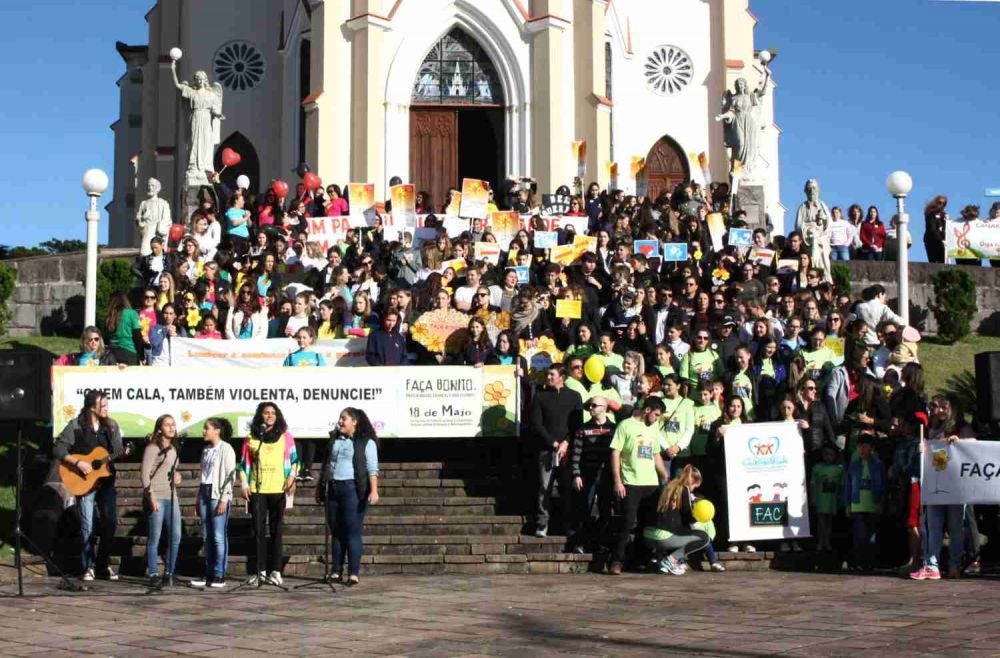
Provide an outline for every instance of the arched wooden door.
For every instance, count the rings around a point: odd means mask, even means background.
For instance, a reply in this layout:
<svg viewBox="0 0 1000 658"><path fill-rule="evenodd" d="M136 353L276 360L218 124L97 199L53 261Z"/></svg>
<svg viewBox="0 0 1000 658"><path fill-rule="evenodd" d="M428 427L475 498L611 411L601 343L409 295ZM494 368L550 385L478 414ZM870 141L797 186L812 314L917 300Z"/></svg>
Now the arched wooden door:
<svg viewBox="0 0 1000 658"><path fill-rule="evenodd" d="M645 170L648 186L648 194L650 198L656 200L663 192L671 192L680 183L690 180L690 169L687 157L676 142L668 136L662 136L653 146L647 154Z"/></svg>
<svg viewBox="0 0 1000 658"><path fill-rule="evenodd" d="M257 152L250 141L237 130L224 140L217 149L214 159L215 172L223 169L221 157L222 151L226 148L231 148L241 156L241 162L233 167L228 167L221 173L220 178L230 189L236 189L236 180L241 175L247 175L250 181L250 191L260 191L260 166Z"/></svg>

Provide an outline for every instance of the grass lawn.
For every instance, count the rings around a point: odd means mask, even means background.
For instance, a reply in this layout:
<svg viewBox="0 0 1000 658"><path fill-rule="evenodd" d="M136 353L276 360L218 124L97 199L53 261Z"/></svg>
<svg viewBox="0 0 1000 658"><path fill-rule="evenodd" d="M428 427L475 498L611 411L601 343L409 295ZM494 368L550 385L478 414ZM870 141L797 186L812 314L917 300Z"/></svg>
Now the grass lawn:
<svg viewBox="0 0 1000 658"><path fill-rule="evenodd" d="M926 387L929 394L933 394L945 388L948 379L965 371L974 374L974 355L986 351L1000 351L1000 337L973 335L954 345L943 345L934 337L925 338L919 345L919 359L924 368Z"/></svg>
<svg viewBox="0 0 1000 658"><path fill-rule="evenodd" d="M0 349L23 349L40 348L48 351L57 356L74 351L78 351L80 342L78 338L54 337L41 336L9 337L0 338Z"/></svg>

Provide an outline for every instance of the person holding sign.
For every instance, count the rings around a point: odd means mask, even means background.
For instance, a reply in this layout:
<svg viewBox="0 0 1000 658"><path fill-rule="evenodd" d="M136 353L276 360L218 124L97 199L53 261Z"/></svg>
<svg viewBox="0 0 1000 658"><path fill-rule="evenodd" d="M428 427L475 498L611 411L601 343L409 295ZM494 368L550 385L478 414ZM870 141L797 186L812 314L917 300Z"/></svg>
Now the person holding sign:
<svg viewBox="0 0 1000 658"><path fill-rule="evenodd" d="M639 522L640 509L646 511L656 498L660 483L667 480L667 472L661 454L667 447L660 420L664 412L664 401L657 397L650 397L645 401L641 414L633 416L623 421L617 426L611 445L611 470L615 495L622 501L624 522L620 527L613 549L609 569L610 575L621 575L623 564L630 534Z"/></svg>

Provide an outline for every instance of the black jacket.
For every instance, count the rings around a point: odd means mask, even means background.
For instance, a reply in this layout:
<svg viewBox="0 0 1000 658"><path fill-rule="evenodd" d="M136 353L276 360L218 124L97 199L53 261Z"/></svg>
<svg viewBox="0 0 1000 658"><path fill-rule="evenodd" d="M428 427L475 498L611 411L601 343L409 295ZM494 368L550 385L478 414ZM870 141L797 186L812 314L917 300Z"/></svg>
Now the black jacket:
<svg viewBox="0 0 1000 658"><path fill-rule="evenodd" d="M690 499L690 491L685 487L681 492L679 509L674 509L668 508L661 512L657 512L655 525L659 528L666 530L674 534L683 535L688 533L692 525L695 521L692 510Z"/></svg>
<svg viewBox="0 0 1000 658"><path fill-rule="evenodd" d="M801 419L808 422L809 428L801 431L806 451L811 452L819 450L825 447L836 447L836 436L826 408L821 401L817 400L810 407L809 412L803 411L800 405L798 410Z"/></svg>
<svg viewBox="0 0 1000 658"><path fill-rule="evenodd" d="M580 423L582 404L580 394L565 387L558 390L547 387L538 390L532 402L531 413L531 432L537 440L539 449L543 451L554 451L553 443L569 440Z"/></svg>
<svg viewBox="0 0 1000 658"><path fill-rule="evenodd" d="M571 447L571 460L572 472L575 477L581 477L585 473L590 475L598 473L609 463L611 451L610 447L616 425L614 421L606 419L604 423L599 423L593 418L578 429L575 433Z"/></svg>

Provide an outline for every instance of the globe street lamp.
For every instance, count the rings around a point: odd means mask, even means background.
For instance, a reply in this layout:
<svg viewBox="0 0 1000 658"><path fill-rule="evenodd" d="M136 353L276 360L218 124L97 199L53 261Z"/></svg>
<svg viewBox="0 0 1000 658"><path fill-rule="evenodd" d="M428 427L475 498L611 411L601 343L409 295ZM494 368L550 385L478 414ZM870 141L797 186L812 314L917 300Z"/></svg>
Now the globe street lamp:
<svg viewBox="0 0 1000 658"><path fill-rule="evenodd" d="M85 296L85 313L84 322L85 326L92 326L96 324L96 297L98 246L98 223L100 219L100 214L97 203L99 198L107 189L109 185L108 175L100 169L88 169L82 179L82 186L89 198L89 208L85 215L87 226L87 250Z"/></svg>
<svg viewBox="0 0 1000 658"><path fill-rule="evenodd" d="M898 247L897 267L899 314L909 326L908 263L908 251L907 247L909 238L908 229L909 216L905 213L904 200L911 190L913 185L911 176L906 171L895 171L886 179L886 187L888 191L897 201L898 227L897 231Z"/></svg>

